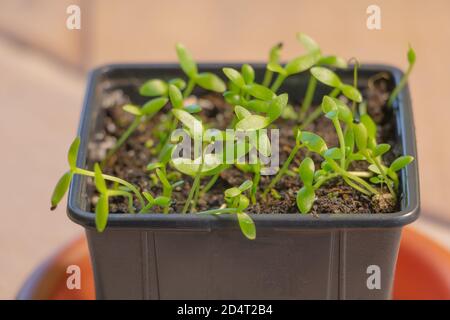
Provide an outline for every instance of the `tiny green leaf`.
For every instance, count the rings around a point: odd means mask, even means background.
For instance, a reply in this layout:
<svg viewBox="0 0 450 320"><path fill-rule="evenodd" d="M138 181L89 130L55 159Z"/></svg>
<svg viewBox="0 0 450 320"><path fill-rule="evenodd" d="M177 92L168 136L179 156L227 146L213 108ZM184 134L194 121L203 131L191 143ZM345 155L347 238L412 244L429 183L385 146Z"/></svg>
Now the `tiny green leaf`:
<svg viewBox="0 0 450 320"><path fill-rule="evenodd" d="M297 33L296 38L297 36L297 39L305 48L308 52L320 51L320 48L316 41L307 35L303 33Z"/></svg>
<svg viewBox="0 0 450 320"><path fill-rule="evenodd" d="M191 104L193 105L186 106L185 105L184 110L191 114L198 113L203 109L198 105L196 104Z"/></svg>
<svg viewBox="0 0 450 320"><path fill-rule="evenodd" d="M314 203L315 199L315 194L314 189L310 186L304 186L298 191L296 199L298 209L299 209L301 213L305 214L309 212L311 209Z"/></svg>
<svg viewBox="0 0 450 320"><path fill-rule="evenodd" d="M80 143L80 137L76 137L72 143L69 149L68 154L68 163L71 171L75 170L76 168L76 163L79 149Z"/></svg>
<svg viewBox="0 0 450 320"><path fill-rule="evenodd" d="M313 76L319 81L329 86L334 88L339 87L343 84L338 76L336 76L338 75L329 69L324 67L312 67L310 71Z"/></svg>
<svg viewBox="0 0 450 320"><path fill-rule="evenodd" d="M259 84L254 83L246 86L246 91L252 96L258 99L265 100L271 100L275 98L275 94L271 90L266 87Z"/></svg>
<svg viewBox="0 0 450 320"><path fill-rule="evenodd" d="M347 68L348 64L347 64L346 60L340 57L331 55L332 56L323 56L318 62L319 65L326 65L338 68Z"/></svg>
<svg viewBox="0 0 450 320"><path fill-rule="evenodd" d="M245 108L241 106L237 105L234 110L236 115L239 121L249 116L251 116L251 113Z"/></svg>
<svg viewBox="0 0 450 320"><path fill-rule="evenodd" d="M309 132L304 131L300 133L300 137L299 138L300 142L306 146L309 150L315 152L319 154L323 154L328 148L325 142L321 137L316 134Z"/></svg>
<svg viewBox="0 0 450 320"><path fill-rule="evenodd" d="M240 104L241 100L239 95L237 93L230 91L228 91L223 94L223 95L227 103L232 104L230 105L235 105Z"/></svg>
<svg viewBox="0 0 450 320"><path fill-rule="evenodd" d="M241 88L245 86L245 81L242 75L236 70L232 68L224 68L222 69L227 78L232 82L238 87Z"/></svg>
<svg viewBox="0 0 450 320"><path fill-rule="evenodd" d="M267 132L259 131L258 132L258 138L257 145L256 147L259 152L266 157L268 157L270 156L272 151L271 149L271 145Z"/></svg>
<svg viewBox="0 0 450 320"><path fill-rule="evenodd" d="M389 151L391 148L392 147L388 144L380 144L376 146L374 150L373 156L377 157L382 155Z"/></svg>
<svg viewBox="0 0 450 320"><path fill-rule="evenodd" d="M179 62L182 69L185 73L187 75L191 78L195 78L198 72L197 67L197 65L190 54L184 46L180 43L179 42L176 46L176 50Z"/></svg>
<svg viewBox="0 0 450 320"><path fill-rule="evenodd" d="M142 113L141 109L137 106L129 104L127 104L122 107L123 110L133 115L137 116L141 116L142 114Z"/></svg>
<svg viewBox="0 0 450 320"><path fill-rule="evenodd" d="M178 89L182 90L186 87L186 83L183 79L179 78L175 78L171 80L170 79L169 84L171 84L175 85Z"/></svg>
<svg viewBox="0 0 450 320"><path fill-rule="evenodd" d="M335 147L333 148L331 148L325 151L323 155L325 159L331 159L335 160L340 159L342 158L342 154L340 149Z"/></svg>
<svg viewBox="0 0 450 320"><path fill-rule="evenodd" d="M248 101L245 106L248 109L256 112L260 112L267 113L272 103L271 101L265 101L254 99L249 101Z"/></svg>
<svg viewBox="0 0 450 320"><path fill-rule="evenodd" d="M207 90L209 90L220 93L224 92L226 90L226 86L222 79L221 79L216 75L212 73L206 72L202 73L200 73L196 78L196 83L201 87Z"/></svg>
<svg viewBox="0 0 450 320"><path fill-rule="evenodd" d="M288 102L288 94L281 94L271 101L267 114L270 119L272 122L276 120L282 113Z"/></svg>
<svg viewBox="0 0 450 320"><path fill-rule="evenodd" d="M170 86L169 84L169 95L171 103L173 107L179 109L183 108L183 96L180 90L176 86L171 84Z"/></svg>
<svg viewBox="0 0 450 320"><path fill-rule="evenodd" d="M236 197L242 193L242 192L239 188L235 187L231 187L233 188L226 189L224 193L225 197L229 198L233 198Z"/></svg>
<svg viewBox="0 0 450 320"><path fill-rule="evenodd" d="M168 88L167 83L164 81L160 79L151 79L143 84L139 89L139 91L140 95L145 96L151 97L158 96L166 95Z"/></svg>
<svg viewBox="0 0 450 320"><path fill-rule="evenodd" d="M140 111L141 111L141 114L147 115L154 114L158 112L167 104L168 100L167 98L163 97L159 98L153 99L144 104ZM174 85L169 85L172 86Z"/></svg>
<svg viewBox="0 0 450 320"><path fill-rule="evenodd" d="M244 64L241 69L241 73L243 78L244 78L246 84L251 84L254 82L255 76L255 72L252 66L248 64Z"/></svg>
<svg viewBox="0 0 450 320"><path fill-rule="evenodd" d="M167 197L164 196L160 196L154 199L154 204L161 207L166 207L171 204L171 199Z"/></svg>
<svg viewBox="0 0 450 320"><path fill-rule="evenodd" d="M362 96L358 89L350 85L345 84L341 86L342 93L349 99L351 100L359 103L362 102Z"/></svg>
<svg viewBox="0 0 450 320"><path fill-rule="evenodd" d="M338 110L338 115L339 119L349 125L350 124L353 122L353 114L349 107L343 102L340 100L336 98L332 98L336 105Z"/></svg>
<svg viewBox="0 0 450 320"><path fill-rule="evenodd" d="M251 188L253 184L254 183L250 180L247 180L245 181L238 187L241 192L243 192Z"/></svg>
<svg viewBox="0 0 450 320"><path fill-rule="evenodd" d="M316 64L320 57L320 53L316 51L314 51L302 56L300 56L292 60L288 63L287 64L284 69L286 70L287 75L290 75L299 73L307 70Z"/></svg>
<svg viewBox="0 0 450 320"><path fill-rule="evenodd" d="M192 136L196 135L194 136L202 135L203 133L203 127L202 123L193 116L187 112L181 109L173 109L172 111L174 115L178 120L182 122L184 126L188 129L191 135Z"/></svg>
<svg viewBox="0 0 450 320"><path fill-rule="evenodd" d="M273 62L269 62L268 66L267 64L267 69L273 72L279 73L285 75L287 75L287 73L283 67L278 63Z"/></svg>
<svg viewBox="0 0 450 320"><path fill-rule="evenodd" d="M107 224L107 222L109 211L108 195L106 194L101 194L96 205L95 212L95 218L96 228L98 232L103 232Z"/></svg>
<svg viewBox="0 0 450 320"><path fill-rule="evenodd" d="M410 46L412 45L409 45L409 49L407 53L407 58L410 65L413 65L415 63L416 59L416 55L414 49Z"/></svg>
<svg viewBox="0 0 450 320"><path fill-rule="evenodd" d="M363 123L354 123L353 125L353 129L356 145L358 149L362 151L366 150L367 146L368 134L367 130Z"/></svg>
<svg viewBox="0 0 450 320"><path fill-rule="evenodd" d="M322 100L321 108L322 108L323 113L327 114L327 113L338 110L337 109L337 106L335 102L332 98L328 96L324 96Z"/></svg>
<svg viewBox="0 0 450 320"><path fill-rule="evenodd" d="M269 118L259 115L255 115L251 114L253 115L248 116L241 120L236 124L236 129L239 130L249 131L252 130L258 130L267 127L270 123L271 122Z"/></svg>
<svg viewBox="0 0 450 320"><path fill-rule="evenodd" d="M309 157L306 157L301 163L299 169L299 174L302 181L305 186L311 186L313 182L314 176L315 168L313 160Z"/></svg>
<svg viewBox="0 0 450 320"><path fill-rule="evenodd" d="M164 167L164 164L160 162L157 162L153 163L149 163L146 168L149 171L153 170L157 168L161 168Z"/></svg>
<svg viewBox="0 0 450 320"><path fill-rule="evenodd" d="M376 134L377 128L375 123L371 117L367 114L364 114L360 116L360 121L365 127L367 131L368 138L373 140L376 139Z"/></svg>
<svg viewBox="0 0 450 320"><path fill-rule="evenodd" d="M395 172L400 170L405 167L409 164L414 160L414 157L407 155L406 156L402 156L393 161L391 165L390 164L390 169Z"/></svg>
<svg viewBox="0 0 450 320"><path fill-rule="evenodd" d="M57 206L67 191L71 181L73 174L70 170L62 176L61 177L57 183L53 191L51 198L51 210L55 210Z"/></svg>
<svg viewBox="0 0 450 320"><path fill-rule="evenodd" d="M237 216L239 224L241 231L244 235L246 237L251 240L254 240L256 237L256 230L255 225L252 219L246 213L242 212L238 213L237 212Z"/></svg>
<svg viewBox="0 0 450 320"><path fill-rule="evenodd" d="M95 177L94 181L97 189L101 194L106 194L108 190L106 184L106 183L102 175L102 173L100 167L98 163L95 163L94 167Z"/></svg>

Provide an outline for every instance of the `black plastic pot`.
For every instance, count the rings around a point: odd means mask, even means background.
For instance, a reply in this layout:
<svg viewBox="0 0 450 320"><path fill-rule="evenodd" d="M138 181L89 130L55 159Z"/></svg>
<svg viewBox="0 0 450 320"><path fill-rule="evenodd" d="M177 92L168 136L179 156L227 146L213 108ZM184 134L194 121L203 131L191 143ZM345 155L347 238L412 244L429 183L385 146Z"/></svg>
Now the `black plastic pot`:
<svg viewBox="0 0 450 320"><path fill-rule="evenodd" d="M264 214L252 216L257 228L257 238L253 242L243 237L233 215L211 216L199 216L191 214L110 214L106 231L99 233L95 230L94 214L88 211L86 178L76 176L70 187L68 210L69 218L85 227L94 270L97 298L104 299L388 299L391 295L394 273L402 227L414 221L419 215L419 188L414 126L409 92L407 88L401 92L394 107L398 139L402 153L414 156L416 160L401 172L401 211L390 214L322 214L318 217L298 214ZM78 134L81 138L78 166L87 166L87 146L102 122L101 102L104 97L119 88L137 100L137 86L145 80L154 77L166 79L182 75L176 65L111 65L94 70L90 75ZM306 73L288 78L282 90L289 93L291 97L298 99L304 94L308 77ZM368 77L382 71L390 73L397 83L402 74L397 68L381 65L361 67L359 74L360 81L366 83ZM380 290L367 285L368 279L378 266L380 273ZM200 69L221 74L222 64L201 64ZM352 69L339 72L345 81L352 82ZM257 76L261 76L265 66L255 64Z"/></svg>

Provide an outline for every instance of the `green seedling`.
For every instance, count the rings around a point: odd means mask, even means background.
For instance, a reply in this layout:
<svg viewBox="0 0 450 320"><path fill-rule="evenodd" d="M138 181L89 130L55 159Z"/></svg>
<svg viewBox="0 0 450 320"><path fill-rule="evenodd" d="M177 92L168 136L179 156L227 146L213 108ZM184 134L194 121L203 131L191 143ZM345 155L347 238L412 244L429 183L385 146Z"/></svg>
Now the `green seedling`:
<svg viewBox="0 0 450 320"><path fill-rule="evenodd" d="M411 46L409 46L409 49L407 53L407 59L409 64L406 72L403 76L398 84L392 92L389 98L388 102L388 106L392 106L394 102L398 95L404 87L406 84L415 64L416 59L416 55L415 52Z"/></svg>
<svg viewBox="0 0 450 320"><path fill-rule="evenodd" d="M310 71L313 77L322 83L333 88L333 90L330 94L331 97L337 97L341 93L350 100L358 103L362 102L362 96L358 89L352 85L346 84L342 82L340 78L336 73L329 69L325 67L315 66L317 67L312 67ZM317 108L314 112L310 113L308 117L303 121L301 128L305 128L322 114L321 108Z"/></svg>
<svg viewBox="0 0 450 320"><path fill-rule="evenodd" d="M143 192L144 197L145 197L148 202L146 206L140 211L144 213L150 212L150 211L153 207L158 206L163 208L165 209L170 207L171 201L170 197L162 196L161 196L154 198L151 194L147 192ZM164 213L168 213L168 211L164 210Z"/></svg>
<svg viewBox="0 0 450 320"><path fill-rule="evenodd" d="M133 115L134 119L126 130L120 137L112 148L108 152L105 158L102 162L103 166L106 162L125 142L138 127L140 124L149 120L160 110L168 103L168 99L164 97L161 97L150 100L141 107L135 105L129 104L123 106L123 110Z"/></svg>
<svg viewBox="0 0 450 320"><path fill-rule="evenodd" d="M224 195L225 204L221 208L200 212L197 214L204 214L217 215L227 213L231 213L236 214L241 232L242 232L245 237L253 241L256 237L256 230L255 225L253 221L249 215L245 213L245 209L249 206L249 201L248 197L243 194L247 191L252 188L252 181L247 180L238 187L233 187L225 190Z"/></svg>
<svg viewBox="0 0 450 320"><path fill-rule="evenodd" d="M287 77L296 74L303 72L309 69L313 66L319 61L320 57L320 52L316 50L312 50L304 55L296 57L287 63L284 67L279 64L279 62L271 62L267 65L267 69L278 74L277 78L270 88L273 92L277 92Z"/></svg>
<svg viewBox="0 0 450 320"><path fill-rule="evenodd" d="M316 41L307 35L303 33L297 33L297 40L304 46L308 53L312 53L316 52L319 56L316 66L329 66L337 68L346 68L347 64L344 59L334 55L322 55L321 50L319 46ZM298 117L301 122L305 117L311 105L317 85L317 80L314 76L310 76L309 79L308 84L301 108Z"/></svg>
<svg viewBox="0 0 450 320"><path fill-rule="evenodd" d="M264 77L262 84L263 86L268 87L269 87L273 77L273 73L274 72L269 69L269 65L279 65L280 63L280 52L283 46L283 43L279 43L272 47L269 53L269 57L265 72Z"/></svg>
<svg viewBox="0 0 450 320"><path fill-rule="evenodd" d="M92 171L91 171L77 167L76 162L78 155L79 147L80 143L80 139L78 136L72 143L69 149L68 156L69 169L60 179L54 189L51 199L51 209L54 210L67 192L68 188L73 177L76 174L94 178L99 175ZM122 179L113 176L102 174L101 177L105 180L110 181L116 184L123 186L125 190L127 190L133 194L137 198L139 202L141 207L145 207L145 202L143 197L139 191L135 186L128 182ZM131 197L129 203L129 208L130 212L134 212L133 203Z"/></svg>
<svg viewBox="0 0 450 320"><path fill-rule="evenodd" d="M369 178L372 184L386 184L392 196L395 200L398 186L398 179L397 172L413 161L411 156L403 156L394 161L389 168L385 167L382 162L382 156L391 149L388 144L376 144L376 125L368 114L362 114L360 122L353 120L353 114L348 106L338 99L326 95L323 99L321 108L326 117L333 122L339 141L339 147L325 148L320 154L324 159L320 170L315 171L314 164L310 158L305 158L299 168L299 174L303 184L297 195L297 206L301 213L306 213L310 211L314 203L316 190L328 180L340 177L351 187L368 196L378 195L379 191L363 178ZM350 164L356 160L367 161L369 171L348 171ZM341 123L345 125L345 129L342 128Z"/></svg>
<svg viewBox="0 0 450 320"><path fill-rule="evenodd" d="M221 93L225 91L226 87L223 81L216 75L212 73L208 72L199 72L197 65L191 55L185 47L179 42L176 46L176 50L180 66L183 71L189 79L186 88L183 93L184 98L188 97L192 92L196 84L197 85L207 90Z"/></svg>

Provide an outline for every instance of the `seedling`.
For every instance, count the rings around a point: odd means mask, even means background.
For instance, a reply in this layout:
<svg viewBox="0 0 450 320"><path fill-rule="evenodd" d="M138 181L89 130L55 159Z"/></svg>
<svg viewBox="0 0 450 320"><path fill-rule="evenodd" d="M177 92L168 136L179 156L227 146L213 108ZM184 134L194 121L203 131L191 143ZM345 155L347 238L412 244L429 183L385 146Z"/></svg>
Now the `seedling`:
<svg viewBox="0 0 450 320"><path fill-rule="evenodd" d="M358 89L354 86L343 83L338 75L334 72L328 68L322 67L316 66L318 67L312 67L310 71L313 77L322 83L333 88L333 90L330 94L331 97L337 97L341 93L349 99L358 103L362 102L362 96ZM302 124L301 129L306 127L321 115L322 111L321 108L318 108L306 118Z"/></svg>
<svg viewBox="0 0 450 320"><path fill-rule="evenodd" d="M329 66L339 68L346 68L347 64L344 59L334 55L328 55L326 56L322 55L321 50L319 46L316 41L307 35L303 33L297 33L297 40L304 46L308 53L312 53L316 52L320 56L315 66ZM304 120L305 117L311 105L317 85L317 80L314 76L310 76L304 99L298 116L300 121Z"/></svg>
<svg viewBox="0 0 450 320"><path fill-rule="evenodd" d="M392 92L389 98L388 102L388 106L392 106L395 100L400 92L404 87L406 84L415 64L416 59L416 55L415 52L411 46L409 46L409 49L407 53L408 64L409 62L408 68L406 72L403 76L398 84Z"/></svg>
<svg viewBox="0 0 450 320"><path fill-rule="evenodd" d="M397 159L387 169L382 163L382 155L389 151L390 146L386 144L376 145L376 126L368 114L361 115L361 122L354 121L352 111L342 101L326 95L322 102L322 110L326 117L330 119L335 127L339 142L339 148L323 148L320 154L324 159L321 165L321 170L315 171L314 164L310 158L305 158L299 168L299 176L303 183L303 187L297 192L297 206L301 213L306 213L310 211L315 200L315 192L322 184L331 179L340 177L351 187L368 196L378 195L380 192L362 178L370 178L371 183L379 183L387 185L393 199L397 198L396 192L398 185L397 172L414 160L411 156L403 156ZM354 172L347 170L353 160L365 160L369 164L368 169L379 176L373 177L371 172L358 171ZM340 123L345 123L345 136ZM358 150L355 152L355 145Z"/></svg>
<svg viewBox="0 0 450 320"><path fill-rule="evenodd" d="M252 181L246 180L238 187L233 187L225 190L224 194L225 204L221 208L205 211L200 212L197 214L210 214L217 215L227 213L232 213L236 214L238 221L240 229L244 236L251 240L256 239L256 230L254 222L248 214L244 212L249 205L249 199L243 194L248 190L252 188Z"/></svg>
<svg viewBox="0 0 450 320"><path fill-rule="evenodd" d="M306 53L293 59L283 66L279 63L282 44L275 45L270 51L267 67L261 85L255 77L255 71L251 65L245 64L240 68L223 68L223 72L228 81L227 85L215 74L208 72L200 72L196 63L183 45L177 43L176 50L181 69L187 77L187 81L181 78L147 80L139 89L140 94L151 99L142 106L131 104L123 105L123 110L133 115L134 119L102 162L103 165L126 141L140 125L144 125L158 113L159 123L153 126L152 136L146 145L154 156L147 168L151 182L162 189L161 195L153 195L147 190L141 190L123 179L103 174L99 165L95 163L93 171L79 168L76 164L80 141L77 137L70 147L68 155L69 169L59 180L54 190L51 201L52 209L56 207L66 192L74 175L78 174L93 178L99 195L95 210L97 231L103 231L107 225L110 197L126 197L129 213L169 212L175 188L183 183L182 175L192 177L192 183L181 213L196 212L198 200L214 187L221 174L231 166L254 176L240 185L225 189L224 202L220 208L198 212L198 214L236 214L242 233L249 239L256 239L255 225L250 216L245 212L251 203L266 201L268 195L276 199L283 198L282 190L276 189L278 183L286 176L299 177L303 184L297 193L296 203L300 213L309 213L313 207L317 190L332 179L340 179L349 186L368 197L387 196L397 202L399 187L398 172L414 160L411 156L401 156L387 166L382 158L390 151L391 145L377 143L376 134L377 126L366 111L362 96L358 89L358 60L354 65L353 84L345 84L335 72L326 67L338 68L348 66L343 59L332 55L325 56L316 42L309 36L299 33L296 38L306 48ZM272 143L266 131L276 127L280 118L298 120L302 125L294 128L295 142L282 166L259 197L261 174L267 164L258 156L253 162L255 151L266 158L272 155ZM191 104L187 103L196 86L215 92L223 93L224 98L233 108L233 119L225 126L235 131L208 130L209 124L198 115L203 110L197 103ZM289 103L288 94L277 94L286 77L307 71L311 73L299 115ZM338 146L329 148L320 135L302 130L322 114L331 121L338 139ZM409 68L391 95L387 104L391 105L407 81L415 62L415 54L411 46L408 52ZM318 81L332 88L330 94L323 97L320 107L309 113ZM194 140L194 157L176 156L179 139L186 137ZM290 167L303 147L308 155L302 160L298 169ZM209 152L217 141L225 143L226 147L215 153ZM354 161L366 163L366 170L352 171ZM310 153L316 153L321 160L320 167L316 168ZM351 101L351 108L337 97L341 94ZM237 136L241 132L250 140L239 141ZM200 188L204 177L211 177L205 186ZM250 163L241 162L248 155Z"/></svg>

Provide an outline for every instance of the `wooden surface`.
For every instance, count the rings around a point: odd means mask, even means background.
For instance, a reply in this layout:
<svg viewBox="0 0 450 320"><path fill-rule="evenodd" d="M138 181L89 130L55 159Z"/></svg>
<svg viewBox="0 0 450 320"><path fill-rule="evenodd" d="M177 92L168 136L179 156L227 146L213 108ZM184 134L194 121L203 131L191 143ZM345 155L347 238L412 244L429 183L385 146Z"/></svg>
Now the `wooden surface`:
<svg viewBox="0 0 450 320"><path fill-rule="evenodd" d="M64 203L54 214L48 211L48 199L54 184L65 167L66 150L75 133L84 91L84 71L93 66L111 62L158 62L175 60L174 45L178 40L186 44L198 60L211 61L263 61L271 45L282 40L285 44L282 56L287 59L303 51L294 38L297 31L308 33L320 43L325 53L335 53L348 58L357 57L360 61L392 64L403 68L407 66L405 57L408 41L417 49L417 63L410 82L414 109L419 153L422 205L425 220L420 224L428 233L449 246L450 209L447 202L450 191L450 137L449 130L450 110L446 96L450 86L448 59L450 55L450 0L416 1L368 1L364 0L340 1L263 1L259 0L195 1L102 0L80 1L82 12L82 31L65 30L65 7L56 0L1 0L0 5L0 134L0 167L3 220L0 226L0 297L13 297L24 278L40 260L73 235L82 231L65 217ZM366 7L376 2L381 8L382 30L370 32L366 27ZM66 61L63 66L55 61ZM27 44L18 47L17 42Z"/></svg>

